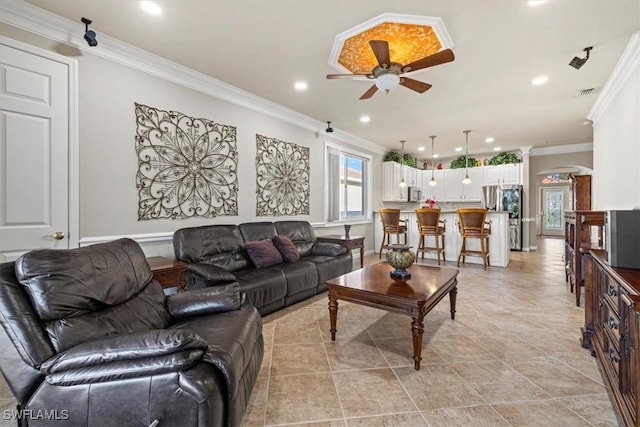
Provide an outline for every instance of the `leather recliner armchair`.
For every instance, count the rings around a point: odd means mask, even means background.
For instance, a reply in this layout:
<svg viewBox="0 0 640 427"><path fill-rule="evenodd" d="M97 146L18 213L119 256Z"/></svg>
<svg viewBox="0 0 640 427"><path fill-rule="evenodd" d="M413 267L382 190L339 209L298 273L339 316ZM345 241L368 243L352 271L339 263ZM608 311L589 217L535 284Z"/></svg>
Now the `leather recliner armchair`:
<svg viewBox="0 0 640 427"><path fill-rule="evenodd" d="M0 369L17 402L17 411L13 414L20 426L235 426L240 425L261 365L264 351L261 317L255 308L242 303L238 283L186 292L166 297L160 285L155 281L141 248L131 239L121 239L112 242L72 250L38 250L27 253L14 262L0 264Z"/></svg>

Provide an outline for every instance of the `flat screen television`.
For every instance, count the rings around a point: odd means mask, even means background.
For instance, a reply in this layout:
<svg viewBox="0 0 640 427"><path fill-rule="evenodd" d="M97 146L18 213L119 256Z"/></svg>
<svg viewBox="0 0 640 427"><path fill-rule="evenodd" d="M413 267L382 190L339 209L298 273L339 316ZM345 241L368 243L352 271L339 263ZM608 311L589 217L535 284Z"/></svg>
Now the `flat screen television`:
<svg viewBox="0 0 640 427"><path fill-rule="evenodd" d="M640 269L640 210L610 210L605 212L605 254L608 264L613 267L622 268Z"/></svg>

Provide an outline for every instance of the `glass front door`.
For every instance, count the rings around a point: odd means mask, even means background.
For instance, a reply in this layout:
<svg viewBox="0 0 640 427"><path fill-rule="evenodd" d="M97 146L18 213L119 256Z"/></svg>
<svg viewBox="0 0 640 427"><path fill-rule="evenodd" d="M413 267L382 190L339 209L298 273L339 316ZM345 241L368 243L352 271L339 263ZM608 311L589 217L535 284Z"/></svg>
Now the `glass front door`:
<svg viewBox="0 0 640 427"><path fill-rule="evenodd" d="M542 216L542 235L564 235L564 217L565 195L568 189L564 187L559 187L555 188L542 188Z"/></svg>

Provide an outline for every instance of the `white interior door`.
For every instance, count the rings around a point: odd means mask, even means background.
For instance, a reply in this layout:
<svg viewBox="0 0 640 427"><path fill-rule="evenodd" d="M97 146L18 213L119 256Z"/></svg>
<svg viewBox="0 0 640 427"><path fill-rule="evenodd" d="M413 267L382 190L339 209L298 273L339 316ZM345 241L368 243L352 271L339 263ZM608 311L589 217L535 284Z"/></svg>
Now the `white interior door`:
<svg viewBox="0 0 640 427"><path fill-rule="evenodd" d="M26 45L2 38L0 42L0 261L13 260L22 253L34 248L69 248L69 135L69 65L41 55L40 49L25 49Z"/></svg>

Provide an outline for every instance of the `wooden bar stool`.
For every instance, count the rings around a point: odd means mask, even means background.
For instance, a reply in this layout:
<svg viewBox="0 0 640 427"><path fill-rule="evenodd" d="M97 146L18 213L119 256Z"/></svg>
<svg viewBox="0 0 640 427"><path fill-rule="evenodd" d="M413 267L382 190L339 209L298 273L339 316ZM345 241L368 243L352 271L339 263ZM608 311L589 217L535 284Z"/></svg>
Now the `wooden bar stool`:
<svg viewBox="0 0 640 427"><path fill-rule="evenodd" d="M383 235L379 252L379 258L381 258L383 248L384 249L391 250L390 236L395 233L396 236L396 242L400 244L400 235L404 234L404 244L407 244L407 231L406 220L400 219L400 209L386 208L381 208L379 211L380 218L382 223ZM384 243L386 238L386 244Z"/></svg>
<svg viewBox="0 0 640 427"><path fill-rule="evenodd" d="M419 243L416 252L416 260L420 251L424 260L424 252L437 252L437 257L438 265L440 265L441 253L443 261L447 261L444 253L445 247L444 233L446 232L446 220L440 220L440 209L419 208L415 210L416 216L416 220L419 233ZM434 237L434 246L426 246L425 242L428 237Z"/></svg>
<svg viewBox="0 0 640 427"><path fill-rule="evenodd" d="M486 219L488 210L484 208L462 208L457 210L458 224L460 233L462 237L462 242L460 251L457 262L459 268L461 257L464 264L466 255L478 255L482 256L483 262L483 267L486 271L490 265L489 254L489 236L491 232L491 224ZM466 238L475 238L480 240L480 250L468 250L466 246Z"/></svg>

